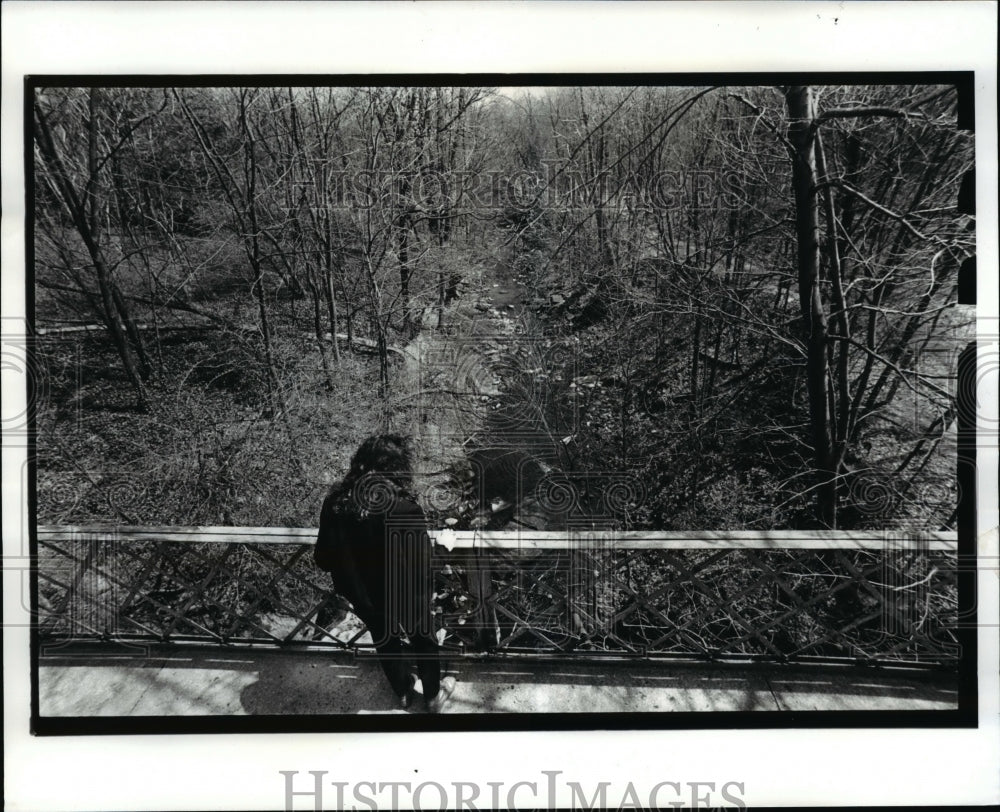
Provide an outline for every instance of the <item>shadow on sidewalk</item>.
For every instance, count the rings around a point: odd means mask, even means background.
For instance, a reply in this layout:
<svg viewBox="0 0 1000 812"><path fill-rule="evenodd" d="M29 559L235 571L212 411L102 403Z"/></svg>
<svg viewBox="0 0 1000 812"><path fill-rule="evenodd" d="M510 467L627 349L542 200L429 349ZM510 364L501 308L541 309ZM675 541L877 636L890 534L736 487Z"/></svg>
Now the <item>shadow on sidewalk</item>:
<svg viewBox="0 0 1000 812"><path fill-rule="evenodd" d="M470 714L497 713L555 713L715 711L880 710L944 710L957 708L957 682L954 673L845 667L756 665L682 662L477 659L446 661L445 670L457 678L458 688L446 712ZM80 646L39 658L40 714L46 716L326 715L423 712L420 698L409 711L401 710L374 657L326 650L224 649L200 647L151 647L143 653Z"/></svg>

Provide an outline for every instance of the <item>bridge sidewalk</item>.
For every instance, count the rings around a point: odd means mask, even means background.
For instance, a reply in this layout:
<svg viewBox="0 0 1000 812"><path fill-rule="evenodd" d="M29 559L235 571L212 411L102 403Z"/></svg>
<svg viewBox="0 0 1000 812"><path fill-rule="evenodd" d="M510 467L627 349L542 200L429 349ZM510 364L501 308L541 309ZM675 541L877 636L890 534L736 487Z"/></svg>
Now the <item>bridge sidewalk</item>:
<svg viewBox="0 0 1000 812"><path fill-rule="evenodd" d="M446 670L457 678L458 686L448 713L515 713L806 710L941 710L957 708L957 692L953 675L899 670L628 661L589 662L516 659L455 659L448 661ZM68 646L44 651L39 661L40 716L226 715L400 713L376 661L369 656L329 651L186 647L151 647L145 650Z"/></svg>

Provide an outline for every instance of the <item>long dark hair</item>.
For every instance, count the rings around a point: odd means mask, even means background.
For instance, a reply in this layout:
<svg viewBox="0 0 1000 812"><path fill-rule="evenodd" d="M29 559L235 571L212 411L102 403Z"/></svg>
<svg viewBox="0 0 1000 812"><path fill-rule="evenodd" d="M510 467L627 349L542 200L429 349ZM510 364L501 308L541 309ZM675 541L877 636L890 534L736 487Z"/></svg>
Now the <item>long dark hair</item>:
<svg viewBox="0 0 1000 812"><path fill-rule="evenodd" d="M412 448L408 437L396 434L372 435L364 440L351 459L349 471L341 483L331 491L338 496L338 506L349 511L363 514L387 512L399 497L410 497L412 484Z"/></svg>

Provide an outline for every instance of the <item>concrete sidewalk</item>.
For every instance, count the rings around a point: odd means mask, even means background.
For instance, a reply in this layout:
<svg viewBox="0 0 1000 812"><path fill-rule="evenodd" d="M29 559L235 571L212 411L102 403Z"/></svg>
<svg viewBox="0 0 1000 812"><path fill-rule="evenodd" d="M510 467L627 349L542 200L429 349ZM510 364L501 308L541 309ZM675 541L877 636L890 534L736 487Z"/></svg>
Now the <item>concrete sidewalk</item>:
<svg viewBox="0 0 1000 812"><path fill-rule="evenodd" d="M954 674L891 670L808 666L738 665L660 661L548 662L525 659L451 659L445 669L459 681L448 713L509 713L862 710L948 710L957 708L958 696ZM326 650L289 650L192 647L153 647L130 650L122 646L102 648L67 647L44 651L39 661L40 716L45 717L89 716L282 715L401 713L379 667L371 657ZM421 701L409 712L422 712Z"/></svg>

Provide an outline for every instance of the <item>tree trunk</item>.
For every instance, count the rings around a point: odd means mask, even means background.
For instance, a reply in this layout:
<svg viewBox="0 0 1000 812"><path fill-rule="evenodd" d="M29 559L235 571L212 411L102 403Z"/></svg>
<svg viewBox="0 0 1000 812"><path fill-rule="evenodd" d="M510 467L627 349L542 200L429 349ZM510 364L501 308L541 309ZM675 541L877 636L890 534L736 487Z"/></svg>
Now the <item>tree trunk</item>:
<svg viewBox="0 0 1000 812"><path fill-rule="evenodd" d="M95 269L106 323L129 380L136 392L138 407L145 412L149 409L148 397L125 333L118 318L112 290L111 274L100 246L99 233L92 230L92 225L100 225L95 213L97 208L97 161L96 157L97 127L96 115L99 104L99 91L95 88L90 92L88 133L89 143L88 155L89 175L86 190L90 217L72 184L56 150L47 121L37 101L33 104L36 122L35 137L44 160L53 174L65 205L87 250Z"/></svg>
<svg viewBox="0 0 1000 812"><path fill-rule="evenodd" d="M149 379L152 369L141 333L131 315L124 297L117 285L112 280L111 285L112 297L118 314L125 328L126 335L134 348L138 357L137 371L144 382Z"/></svg>
<svg viewBox="0 0 1000 812"><path fill-rule="evenodd" d="M112 292L119 315L125 327L127 336L138 355L140 375L144 381L148 381L152 373L152 368L141 332L137 328L123 295L117 285L113 283ZM116 154L111 160L112 168L112 182L118 214L119 228L123 234L127 234L134 249L141 249L142 245L135 234L129 218L134 215L129 209L126 192L123 184L121 166ZM151 277L152 273L147 252L143 250L136 250L145 267L147 278ZM148 191L145 197L148 202Z"/></svg>
<svg viewBox="0 0 1000 812"><path fill-rule="evenodd" d="M598 253L605 268L609 270L615 267L615 260L606 220L605 207L605 199L607 192L607 180L605 176L606 154L606 142L603 135L598 139L597 150L597 165L594 169L595 178L593 191L594 197L595 222L598 244Z"/></svg>
<svg viewBox="0 0 1000 812"><path fill-rule="evenodd" d="M366 257L366 271L367 291L369 302L370 321L376 344L379 360L379 383L378 396L380 400L385 400L389 392L388 350L385 332L386 326L381 319L381 301L374 268L370 257Z"/></svg>
<svg viewBox="0 0 1000 812"><path fill-rule="evenodd" d="M265 354L269 387L269 407L272 414L285 411L281 390L274 361L270 323L263 283L264 274L261 258L257 212L257 193L256 188L257 168L255 143L247 119L247 106L245 97L241 94L239 111L245 161L246 183L245 201L247 222L249 227L249 245L246 244L246 235L244 235L244 248L247 254L254 278L252 289L257 303Z"/></svg>
<svg viewBox="0 0 1000 812"><path fill-rule="evenodd" d="M399 223L397 251L401 306L403 314L403 332L409 339L411 332L410 283L411 271L409 261L409 218L405 214Z"/></svg>
<svg viewBox="0 0 1000 812"><path fill-rule="evenodd" d="M698 387L700 374L699 355L701 351L701 342L702 316L700 306L696 306L695 319L692 349L690 380L690 386L691 404L693 413L698 413Z"/></svg>
<svg viewBox="0 0 1000 812"><path fill-rule="evenodd" d="M814 462L818 476L817 489L817 514L821 523L831 527L835 526L836 486L836 472L831 470L830 426L827 384L828 375L827 346L827 318L821 294L819 274L820 268L819 215L815 191L817 180L812 90L807 86L791 86L785 93L789 122L789 138L794 149L792 181L794 192L799 296L803 338L807 348L807 383Z"/></svg>
<svg viewBox="0 0 1000 812"><path fill-rule="evenodd" d="M328 389L333 390L333 381L328 358L328 351L324 339L321 314L321 294L311 271L306 279L313 300L313 328L321 358L321 362L325 380ZM336 347L336 334L333 332L333 342Z"/></svg>
<svg viewBox="0 0 1000 812"><path fill-rule="evenodd" d="M331 268L327 268L325 276L325 291L328 314L332 337L333 355L335 363L339 365L341 360L338 340L337 335L339 331L339 321ZM351 337L351 332L349 328L348 334L349 342Z"/></svg>
<svg viewBox="0 0 1000 812"><path fill-rule="evenodd" d="M851 330L844 290L839 236L837 230L837 221L832 189L821 135L816 133L816 153L819 175L825 183L822 191L827 233L827 252L833 304L836 314L837 329L840 335L836 365L836 391L835 408L830 411L831 428L834 432L831 454L831 468L839 477L848 446L848 438L850 434L849 419L852 409L852 399L849 381L849 355Z"/></svg>

